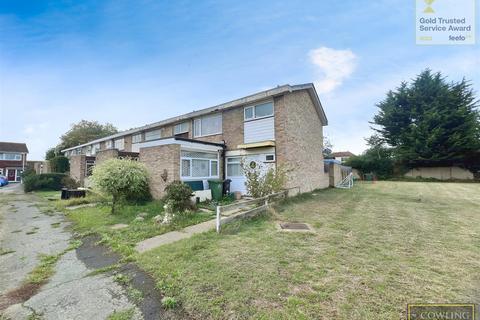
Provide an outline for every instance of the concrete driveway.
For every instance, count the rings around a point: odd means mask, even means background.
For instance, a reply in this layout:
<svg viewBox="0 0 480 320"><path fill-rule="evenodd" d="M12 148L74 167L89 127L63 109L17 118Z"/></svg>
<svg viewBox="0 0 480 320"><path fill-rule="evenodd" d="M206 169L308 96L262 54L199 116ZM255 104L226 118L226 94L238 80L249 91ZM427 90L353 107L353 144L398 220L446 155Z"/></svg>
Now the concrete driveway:
<svg viewBox="0 0 480 320"><path fill-rule="evenodd" d="M28 288L32 292L27 292L26 279L28 275L39 263L39 255L43 254L52 255L62 253L67 249L72 238L71 234L68 230L68 224L61 213L42 213L36 205L39 200L34 195L24 194L20 184L13 184L0 189L0 319L89 319L105 319L115 311L133 310L133 319L142 319L142 313L127 297L126 290L114 281L111 274L88 275L95 269L90 269L78 258L76 250L67 251L56 264L55 273L46 284L39 288Z"/></svg>

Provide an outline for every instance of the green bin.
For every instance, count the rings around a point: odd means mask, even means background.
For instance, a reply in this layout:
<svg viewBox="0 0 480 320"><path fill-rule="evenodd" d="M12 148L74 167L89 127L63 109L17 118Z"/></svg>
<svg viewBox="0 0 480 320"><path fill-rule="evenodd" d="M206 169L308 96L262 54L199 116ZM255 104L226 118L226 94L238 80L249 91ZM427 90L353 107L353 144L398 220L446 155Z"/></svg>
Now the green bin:
<svg viewBox="0 0 480 320"><path fill-rule="evenodd" d="M211 190L212 196L213 199L218 201L222 200L223 194L223 182L218 180L208 180L209 186Z"/></svg>

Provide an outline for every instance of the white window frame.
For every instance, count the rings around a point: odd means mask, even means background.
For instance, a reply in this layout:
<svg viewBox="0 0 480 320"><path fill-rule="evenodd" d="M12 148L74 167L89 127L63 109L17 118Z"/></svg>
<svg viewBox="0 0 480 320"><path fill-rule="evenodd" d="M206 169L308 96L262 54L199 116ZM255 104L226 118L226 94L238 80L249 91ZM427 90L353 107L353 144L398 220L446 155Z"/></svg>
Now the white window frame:
<svg viewBox="0 0 480 320"><path fill-rule="evenodd" d="M125 148L125 143L124 138L118 138L120 139L115 139L114 142L114 148L120 150L124 150Z"/></svg>
<svg viewBox="0 0 480 320"><path fill-rule="evenodd" d="M132 144L139 143L143 142L142 141L142 135L143 134L140 133L132 135Z"/></svg>
<svg viewBox="0 0 480 320"><path fill-rule="evenodd" d="M106 145L106 149L112 149L113 147L113 145L112 140L107 140L105 144Z"/></svg>
<svg viewBox="0 0 480 320"><path fill-rule="evenodd" d="M228 157L226 158L225 167L225 174L227 178L234 177L232 178L240 177L244 177L245 175L243 171L242 164L242 157L238 156L231 156L233 157ZM240 175L236 175L234 176L228 175L228 166L230 165L239 165L240 167L240 171L243 173ZM233 160L234 161L229 161L229 160Z"/></svg>
<svg viewBox="0 0 480 320"><path fill-rule="evenodd" d="M222 134L223 130L223 117L222 113L217 113L215 114L203 116L199 118L194 119L193 131L193 135L195 138L202 137L211 136L215 135ZM220 131L212 133L207 134L203 134L202 129L202 120L210 118L214 118L215 117L219 117L220 119ZM200 124L199 125L200 134L199 135L196 131L196 124Z"/></svg>
<svg viewBox="0 0 480 320"><path fill-rule="evenodd" d="M212 159L193 157L187 157L181 156L180 161L180 176L182 181L197 180L202 180L219 178L220 174L220 162L218 152L216 155L216 159ZM208 172L209 170L209 176L197 177L192 176L193 168L193 161L191 160L200 160L209 161ZM189 161L189 176L184 176L182 171L183 167L182 163L184 159L185 160ZM217 170L216 175L212 175L211 169L212 167L212 162L216 162L217 164ZM199 152L206 153L214 154L215 153L202 151L182 150L183 151Z"/></svg>
<svg viewBox="0 0 480 320"><path fill-rule="evenodd" d="M265 101L265 102L254 104L256 105L252 105L244 107L244 121L251 121L266 118L273 117L275 112L275 107L273 101ZM272 104L272 114L264 116L258 117L256 115L256 107L261 105L265 105L266 104ZM249 118L246 117L246 113L247 109L252 109L252 111L253 117Z"/></svg>
<svg viewBox="0 0 480 320"><path fill-rule="evenodd" d="M3 168L0 168L0 175L3 175Z"/></svg>
<svg viewBox="0 0 480 320"><path fill-rule="evenodd" d="M190 122L187 121L179 123L174 126L174 130L173 134L176 135L186 133L190 132L189 131L189 123Z"/></svg>
<svg viewBox="0 0 480 320"><path fill-rule="evenodd" d="M4 153L0 153L0 160L9 161L21 161L22 159L22 154L20 153L14 153L6 152ZM14 155L14 159L7 159L6 156L8 154Z"/></svg>
<svg viewBox="0 0 480 320"><path fill-rule="evenodd" d="M149 141L161 139L162 135L161 134L161 130L160 128L158 129L147 131L145 132L145 136L144 140L146 141ZM156 134L157 132L158 134L158 135ZM151 135L153 136L148 136Z"/></svg>
<svg viewBox="0 0 480 320"><path fill-rule="evenodd" d="M94 155L101 150L101 146L100 143L97 143L93 145L92 148L92 155Z"/></svg>

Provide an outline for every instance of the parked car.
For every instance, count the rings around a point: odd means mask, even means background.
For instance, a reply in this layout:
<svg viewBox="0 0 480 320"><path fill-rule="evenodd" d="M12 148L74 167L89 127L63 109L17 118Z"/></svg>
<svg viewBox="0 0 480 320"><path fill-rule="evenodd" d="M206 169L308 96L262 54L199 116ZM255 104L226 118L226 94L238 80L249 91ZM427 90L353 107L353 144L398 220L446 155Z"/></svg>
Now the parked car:
<svg viewBox="0 0 480 320"><path fill-rule="evenodd" d="M9 183L7 178L5 176L1 176L0 174L0 187L2 187L6 185L8 185L8 183Z"/></svg>

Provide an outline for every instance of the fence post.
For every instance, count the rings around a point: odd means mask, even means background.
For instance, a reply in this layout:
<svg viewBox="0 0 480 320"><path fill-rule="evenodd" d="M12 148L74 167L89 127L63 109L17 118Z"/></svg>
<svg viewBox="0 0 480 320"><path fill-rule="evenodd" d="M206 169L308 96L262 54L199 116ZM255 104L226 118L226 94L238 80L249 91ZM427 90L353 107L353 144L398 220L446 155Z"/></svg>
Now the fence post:
<svg viewBox="0 0 480 320"><path fill-rule="evenodd" d="M220 231L220 225L221 213L220 215L221 211L220 206L217 205L216 208L216 232L219 233Z"/></svg>

